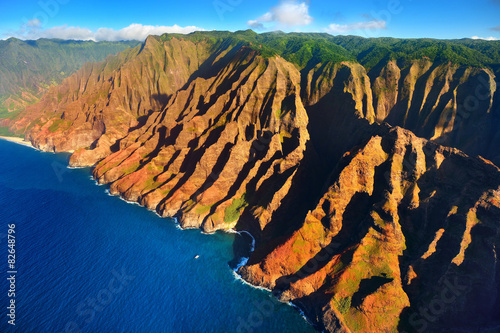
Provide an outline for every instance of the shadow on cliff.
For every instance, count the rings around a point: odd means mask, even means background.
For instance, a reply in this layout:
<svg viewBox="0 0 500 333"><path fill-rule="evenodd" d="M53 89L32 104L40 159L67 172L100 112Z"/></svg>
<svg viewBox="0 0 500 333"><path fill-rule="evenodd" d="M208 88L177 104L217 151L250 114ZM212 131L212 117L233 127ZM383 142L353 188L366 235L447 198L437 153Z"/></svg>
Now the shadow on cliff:
<svg viewBox="0 0 500 333"><path fill-rule="evenodd" d="M310 121L307 128L311 139L306 145L304 155L287 194L282 200L280 205L273 214L269 223L262 229L257 221L253 218L249 206L237 225L237 230L250 230L257 241L257 246L249 261L249 264L257 263L287 240L290 235L302 226L308 212L314 209L318 202L342 168L337 166L345 153L366 142L374 135L387 132L387 125L370 124L366 119L359 117L355 108L355 104L349 94L344 92L342 83L349 74L348 70L340 71L336 78L331 91L322 98L316 104L305 107ZM280 179L287 179L278 174L261 191L255 194L259 201L257 206L264 207L268 203L274 189L273 185L280 184ZM261 172L267 172L267 168Z"/></svg>
<svg viewBox="0 0 500 333"><path fill-rule="evenodd" d="M400 267L403 278L411 264L416 276L409 285L403 283L403 288L410 300L411 306L404 309L398 329L412 332L424 329L449 328L451 322L454 328L467 328L473 331L486 327L499 317L498 307L492 307L491 304L499 304L499 294L490 291L500 289L500 278L491 281L485 280L485 276L498 276L497 260L495 254L495 243L497 231L500 227L500 210L493 206L487 208L481 207L477 208L477 218L480 223L475 225L470 232L470 243L463 255L463 262L457 265L453 261L459 254L467 227L467 216L488 188L495 189L500 186L500 179L481 176L494 173L479 169L495 168L488 165L482 166L477 159L456 155L446 158L439 168L431 168L416 182L421 190L420 195L421 203L418 208L400 207L400 216L407 216L400 221L407 247L400 259ZM444 230L434 252L425 259L421 259L440 228ZM474 172L457 172L458 166L468 164ZM449 213L462 197L458 210L454 215ZM430 305L439 303L443 306L438 309L429 309ZM423 314L422 309L432 314Z"/></svg>

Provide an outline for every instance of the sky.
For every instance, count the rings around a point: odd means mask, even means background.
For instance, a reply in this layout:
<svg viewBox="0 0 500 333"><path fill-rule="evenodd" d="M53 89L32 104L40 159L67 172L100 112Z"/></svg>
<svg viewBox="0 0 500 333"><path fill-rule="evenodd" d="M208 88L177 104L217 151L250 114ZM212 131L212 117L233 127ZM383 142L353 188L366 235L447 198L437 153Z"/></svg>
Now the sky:
<svg viewBox="0 0 500 333"><path fill-rule="evenodd" d="M361 0L357 1L323 0L168 0L161 1L101 0L35 0L21 1L0 0L0 40L12 37L23 39L54 38L101 41L106 40L144 40L149 34L178 33L188 33L198 30L227 30L231 31L251 29L257 32L280 30L287 32L325 32L334 35L355 35L365 37L432 38L442 39L473 38L500 40L500 0Z"/></svg>

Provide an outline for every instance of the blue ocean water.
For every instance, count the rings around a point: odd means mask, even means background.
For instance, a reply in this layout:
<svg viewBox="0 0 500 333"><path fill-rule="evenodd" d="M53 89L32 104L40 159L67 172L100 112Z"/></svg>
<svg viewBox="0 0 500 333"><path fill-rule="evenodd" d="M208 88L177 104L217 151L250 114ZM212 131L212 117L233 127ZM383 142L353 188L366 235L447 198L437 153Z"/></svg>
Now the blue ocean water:
<svg viewBox="0 0 500 333"><path fill-rule="evenodd" d="M0 261L1 272L0 295L0 332L315 332L293 307L278 302L266 291L253 288L237 279L227 263L234 259L233 243L237 235L224 233L206 235L197 230L179 230L172 220L161 218L142 207L130 204L106 194L105 187L96 185L90 177L89 169L67 169L68 155L44 153L13 143L0 140ZM15 298L7 296L10 286L7 261L9 224L15 224ZM11 299L15 299L15 326L8 324L7 308Z"/></svg>

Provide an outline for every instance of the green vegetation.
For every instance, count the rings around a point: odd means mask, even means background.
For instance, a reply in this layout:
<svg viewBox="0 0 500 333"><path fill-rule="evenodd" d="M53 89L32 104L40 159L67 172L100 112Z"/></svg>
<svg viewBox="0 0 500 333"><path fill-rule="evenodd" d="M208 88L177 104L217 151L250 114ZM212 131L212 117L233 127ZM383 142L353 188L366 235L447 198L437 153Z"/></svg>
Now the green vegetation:
<svg viewBox="0 0 500 333"><path fill-rule="evenodd" d="M224 114L220 116L218 121L217 122L214 126L214 130L215 129L219 127L227 125L226 124L230 122L230 116L229 119L227 113L224 113Z"/></svg>
<svg viewBox="0 0 500 333"><path fill-rule="evenodd" d="M256 50L265 58L278 55L302 68L311 68L320 63L350 61L358 62L368 69L374 68L380 63L386 63L391 60L395 60L402 66L413 60L429 60L438 64L450 62L460 65L487 67L500 63L500 41L490 41L466 39L456 40L375 38L365 38L354 36L334 36L324 33L293 33L273 32L258 34L251 30L232 32L225 31L210 31L204 32L198 31L188 35L166 34L158 38L164 42L173 38L190 40L194 42L205 41L213 45L215 50L220 47L241 44Z"/></svg>
<svg viewBox="0 0 500 333"><path fill-rule="evenodd" d="M19 135L14 133L10 131L8 127L0 127L0 136L20 137L24 137L23 135Z"/></svg>
<svg viewBox="0 0 500 333"><path fill-rule="evenodd" d="M183 209L184 212L187 212L193 209L193 208L196 204L196 201L192 200L194 199L189 199L189 200L185 202L183 206L184 206Z"/></svg>
<svg viewBox="0 0 500 333"><path fill-rule="evenodd" d="M53 121L53 123L49 126L49 130L52 134L53 133L60 129L63 131L67 129L71 126L72 122L62 119L57 119Z"/></svg>
<svg viewBox="0 0 500 333"><path fill-rule="evenodd" d="M413 60L428 60L439 64L449 62L461 65L480 67L498 66L500 62L500 41L490 41L466 39L456 40L377 38L365 38L354 36L334 36L324 33L293 33L273 32L258 34L251 30L232 32L225 31L197 31L188 35L170 34L150 37L164 42L174 38L206 43L209 47L209 51L215 52L239 45L253 49L265 58L278 55L302 68L311 68L321 63L331 62L338 63L344 61L358 62L369 70L383 65L391 60L396 60L401 68ZM102 63L102 71L111 72L140 51L141 47L136 41L114 42L70 41L42 39L35 41L23 41L13 38L0 42L0 103L8 96L17 96L22 100L29 97L21 97L20 92L25 91L39 98L49 86L57 84L80 68L87 62L97 62L106 59L106 63ZM37 101L31 98L25 104L30 104ZM118 56L108 56L118 52ZM6 115L0 109L0 114Z"/></svg>
<svg viewBox="0 0 500 333"><path fill-rule="evenodd" d="M286 137L287 140L288 139L292 138L292 135L288 132L286 130L282 130L279 135L280 135L280 142L283 143Z"/></svg>
<svg viewBox="0 0 500 333"><path fill-rule="evenodd" d="M25 132L27 132L33 128L35 126L43 126L46 122L46 121L44 122L39 118L35 120L30 123Z"/></svg>
<svg viewBox="0 0 500 333"><path fill-rule="evenodd" d="M246 196L244 193L239 199L235 199L228 207L227 206L224 212L224 222L226 223L230 223L234 222L238 220L241 214L241 212L248 204L246 200Z"/></svg>
<svg viewBox="0 0 500 333"><path fill-rule="evenodd" d="M210 211L213 205L198 205L195 210L198 215L203 215Z"/></svg>
<svg viewBox="0 0 500 333"><path fill-rule="evenodd" d="M292 251L295 253L301 253L308 244L308 242L301 237L297 236L292 246Z"/></svg>
<svg viewBox="0 0 500 333"><path fill-rule="evenodd" d="M413 60L427 60L438 63L445 63L450 62L461 65L474 66L481 67L494 65L500 63L500 42L467 39L457 40L413 39L378 38L372 39L368 39L352 36L337 36L332 38L333 42L351 51L356 57L357 61L367 68L373 68L380 62L386 62L390 60L396 60L399 65L403 65L407 62Z"/></svg>
<svg viewBox="0 0 500 333"><path fill-rule="evenodd" d="M123 169L124 175L126 175L130 174L138 170L140 166L140 163L138 162L136 162L134 163L124 170Z"/></svg>
<svg viewBox="0 0 500 333"><path fill-rule="evenodd" d="M9 112L7 108L3 107L0 106L0 119L12 119L17 116L20 112L20 110Z"/></svg>
<svg viewBox="0 0 500 333"><path fill-rule="evenodd" d="M144 192L148 192L157 188L161 186L162 184L161 182L157 182L154 178L155 177L150 177L144 184Z"/></svg>
<svg viewBox="0 0 500 333"><path fill-rule="evenodd" d="M38 98L33 95L29 93L25 94L26 90L20 88L18 92L15 94L3 96L4 97L0 96L0 119L14 119L25 107L27 105L34 103L39 100Z"/></svg>
<svg viewBox="0 0 500 333"><path fill-rule="evenodd" d="M346 297L338 300L337 298L333 298L333 300L335 303L336 308L343 314L347 314L350 308L351 304L351 297Z"/></svg>
<svg viewBox="0 0 500 333"><path fill-rule="evenodd" d="M87 62L98 62L104 60L108 55L118 53L138 45L138 41L106 42L78 41L70 41L51 39L41 39L34 41L23 41L13 38L5 40L0 40L0 102L3 102L6 98L15 96L16 100L27 106L37 101L31 97L40 97L50 86L61 83L63 79L74 73ZM27 92L27 96L22 96L20 92Z"/></svg>
<svg viewBox="0 0 500 333"><path fill-rule="evenodd" d="M164 42L174 38L206 43L209 52L221 52L235 46L247 47L256 51L264 58L279 56L295 64L301 69L310 69L319 64L330 62L337 63L344 61L358 62L369 70L381 67L391 60L396 60L399 67L404 67L414 60L431 61L437 64L449 62L460 65L480 67L497 67L500 62L500 41L490 41L466 39L457 40L375 38L365 38L353 36L334 36L324 33L293 33L273 32L258 34L251 30L233 32L223 31L197 31L188 35L170 34L149 37ZM0 42L0 118L15 117L16 113L6 112L6 108L14 105L2 105L7 97L14 97L19 108L36 102L50 86L61 83L64 78L72 74L87 62L107 61L99 65L105 73L112 72L144 48L137 41L115 42L70 41L42 39L35 41L23 41L13 38ZM57 95L61 101L65 96ZM118 78L117 85L122 84Z"/></svg>
<svg viewBox="0 0 500 333"><path fill-rule="evenodd" d="M198 31L188 35L170 34L164 34L160 38L163 42L173 38L186 39L194 42L205 41L213 45L214 50L224 47L240 45L248 47L256 51L265 58L267 58L278 55L302 68L312 64L329 61L338 62L350 60L355 62L355 57L347 50L329 41L332 36L324 34L291 33L275 32L258 34L251 30L232 32L225 31L216 31L204 32Z"/></svg>

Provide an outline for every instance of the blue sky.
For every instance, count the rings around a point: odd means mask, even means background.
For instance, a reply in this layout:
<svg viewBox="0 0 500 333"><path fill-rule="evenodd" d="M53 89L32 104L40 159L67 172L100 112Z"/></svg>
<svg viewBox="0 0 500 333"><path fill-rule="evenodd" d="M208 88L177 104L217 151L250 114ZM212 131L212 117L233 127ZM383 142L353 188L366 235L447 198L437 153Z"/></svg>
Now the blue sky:
<svg viewBox="0 0 500 333"><path fill-rule="evenodd" d="M188 33L195 30L242 30L251 28L258 32L277 30L307 32L328 32L332 34L357 35L365 37L379 37L418 38L425 37L445 39L472 37L500 39L500 0L410 0L363 0L359 1L317 0L243 0L145 1L116 0L108 1L84 0L32 0L26 1L1 1L0 6L0 40L13 36L24 39L51 38L103 40L143 39L149 34L160 34L166 32Z"/></svg>

